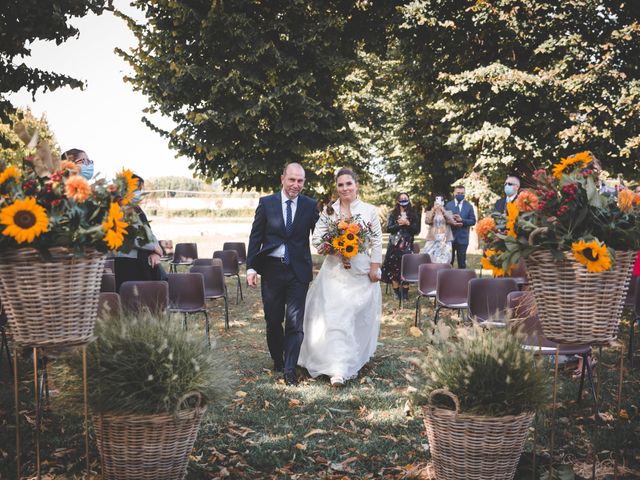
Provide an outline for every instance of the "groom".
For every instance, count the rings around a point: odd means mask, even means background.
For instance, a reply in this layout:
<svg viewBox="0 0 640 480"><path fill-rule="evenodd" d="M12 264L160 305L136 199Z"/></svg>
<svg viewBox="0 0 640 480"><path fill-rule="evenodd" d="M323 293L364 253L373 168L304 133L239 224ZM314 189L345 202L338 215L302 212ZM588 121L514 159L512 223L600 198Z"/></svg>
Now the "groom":
<svg viewBox="0 0 640 480"><path fill-rule="evenodd" d="M319 216L315 200L301 194L305 181L305 171L299 163L291 163L285 166L281 179L282 188L280 192L260 198L250 234L247 258L247 282L250 287L257 287L257 273L262 276L261 289L266 324L268 349L274 362L274 370L283 372L286 385L297 385L295 370L303 338L303 322L307 290L312 278L312 261L309 243L309 238Z"/></svg>

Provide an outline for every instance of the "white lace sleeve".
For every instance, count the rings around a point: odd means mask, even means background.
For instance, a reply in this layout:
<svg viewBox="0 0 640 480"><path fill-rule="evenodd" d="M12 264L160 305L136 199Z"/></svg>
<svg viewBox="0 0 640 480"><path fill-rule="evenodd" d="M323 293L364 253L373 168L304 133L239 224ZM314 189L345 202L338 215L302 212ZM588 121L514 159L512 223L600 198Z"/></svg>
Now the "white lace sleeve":
<svg viewBox="0 0 640 480"><path fill-rule="evenodd" d="M371 263L382 263L382 231L378 214L376 206L371 205L370 211L371 211L369 220L371 224L372 231L371 242Z"/></svg>

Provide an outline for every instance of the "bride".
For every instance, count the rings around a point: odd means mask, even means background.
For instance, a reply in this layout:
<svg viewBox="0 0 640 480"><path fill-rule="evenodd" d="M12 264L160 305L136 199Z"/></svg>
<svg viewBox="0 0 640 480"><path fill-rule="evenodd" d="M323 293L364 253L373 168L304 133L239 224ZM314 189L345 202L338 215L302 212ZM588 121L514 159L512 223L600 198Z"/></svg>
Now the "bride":
<svg viewBox="0 0 640 480"><path fill-rule="evenodd" d="M326 375L330 377L332 385L343 385L346 380L356 377L359 371L373 355L376 349L381 313L381 291L379 287L382 237L380 224L376 208L357 198L358 185L356 175L352 170L343 168L336 174L336 185L339 198L333 205L326 207L315 227L312 241L320 254L328 254L330 249L324 238L333 222L352 219L371 230L366 249L347 260L336 254L327 256L307 295L304 322L304 337L298 364L306 368L312 377Z"/></svg>

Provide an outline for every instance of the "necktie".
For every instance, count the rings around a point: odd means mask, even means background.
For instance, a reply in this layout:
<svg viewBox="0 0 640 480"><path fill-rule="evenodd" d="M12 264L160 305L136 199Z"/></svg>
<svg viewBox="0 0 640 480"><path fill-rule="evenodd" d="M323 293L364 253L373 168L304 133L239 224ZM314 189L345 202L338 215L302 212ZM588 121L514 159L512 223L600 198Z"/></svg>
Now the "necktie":
<svg viewBox="0 0 640 480"><path fill-rule="evenodd" d="M286 210L286 219L285 226L287 235L290 235L292 230L292 205L293 201L289 199L286 202L287 205ZM285 248L283 260L286 265L290 263L289 251L288 246L288 242L285 242Z"/></svg>

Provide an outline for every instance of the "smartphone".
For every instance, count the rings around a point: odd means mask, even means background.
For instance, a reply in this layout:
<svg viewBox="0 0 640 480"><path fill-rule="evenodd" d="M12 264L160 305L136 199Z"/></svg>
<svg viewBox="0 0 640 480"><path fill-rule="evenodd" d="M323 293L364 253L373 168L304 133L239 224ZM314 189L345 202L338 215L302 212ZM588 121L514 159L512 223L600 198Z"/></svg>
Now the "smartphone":
<svg viewBox="0 0 640 480"><path fill-rule="evenodd" d="M441 196L436 196L435 203L437 205L444 205L443 197Z"/></svg>

